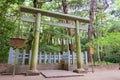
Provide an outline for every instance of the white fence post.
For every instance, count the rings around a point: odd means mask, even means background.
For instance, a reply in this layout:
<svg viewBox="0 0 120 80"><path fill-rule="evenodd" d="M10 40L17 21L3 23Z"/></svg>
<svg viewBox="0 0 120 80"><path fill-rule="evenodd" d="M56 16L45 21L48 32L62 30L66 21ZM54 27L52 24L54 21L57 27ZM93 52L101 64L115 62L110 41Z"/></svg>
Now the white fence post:
<svg viewBox="0 0 120 80"><path fill-rule="evenodd" d="M12 47L10 47L8 59L8 64L13 64L14 59L13 58L13 57L15 53L15 52Z"/></svg>
<svg viewBox="0 0 120 80"><path fill-rule="evenodd" d="M58 56L58 63L60 63L61 59L61 53L59 51Z"/></svg>
<svg viewBox="0 0 120 80"><path fill-rule="evenodd" d="M70 60L71 62L70 55L70 51L68 49L67 56L68 54L67 61L68 65L70 65Z"/></svg>
<svg viewBox="0 0 120 80"><path fill-rule="evenodd" d="M54 63L56 63L56 53L54 53Z"/></svg>
<svg viewBox="0 0 120 80"><path fill-rule="evenodd" d="M51 51L48 56L48 63L51 63Z"/></svg>
<svg viewBox="0 0 120 80"><path fill-rule="evenodd" d="M45 51L44 56L44 62L46 65L47 61L47 53Z"/></svg>
<svg viewBox="0 0 120 80"><path fill-rule="evenodd" d="M43 63L42 62L42 52L39 53L39 59L38 57L39 60L39 64Z"/></svg>
<svg viewBox="0 0 120 80"><path fill-rule="evenodd" d="M87 51L83 52L85 53L85 64L88 65L88 56Z"/></svg>

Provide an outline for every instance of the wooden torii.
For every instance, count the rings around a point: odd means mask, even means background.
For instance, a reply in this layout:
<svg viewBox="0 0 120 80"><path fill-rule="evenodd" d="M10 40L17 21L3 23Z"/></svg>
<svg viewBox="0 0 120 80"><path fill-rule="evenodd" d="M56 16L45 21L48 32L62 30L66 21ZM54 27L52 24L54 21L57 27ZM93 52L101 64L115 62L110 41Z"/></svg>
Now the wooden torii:
<svg viewBox="0 0 120 80"><path fill-rule="evenodd" d="M64 24L65 26L65 27L74 28L75 28L76 34L76 47L77 63L77 69L81 69L82 67L81 51L80 37L80 33L79 29L80 31L79 23L81 22L85 23L89 23L90 21L91 20L80 17L66 14L58 13L44 10L40 9L26 7L20 6L20 11L23 12L34 14L36 14L35 20L36 21L32 20L31 21L34 21L36 23L34 35L34 40L32 48L32 57L31 61L30 70L33 72L37 72L37 58L38 54L39 42L39 29L41 25L42 21L41 23L41 16L47 16L57 18L59 19L70 20L75 22L75 27L69 26L68 24ZM54 25L58 25L57 23L53 23L55 24L51 24ZM61 25L58 26L64 27L63 25L62 23ZM52 23L48 23L49 25ZM29 21L31 20L27 19L29 20Z"/></svg>

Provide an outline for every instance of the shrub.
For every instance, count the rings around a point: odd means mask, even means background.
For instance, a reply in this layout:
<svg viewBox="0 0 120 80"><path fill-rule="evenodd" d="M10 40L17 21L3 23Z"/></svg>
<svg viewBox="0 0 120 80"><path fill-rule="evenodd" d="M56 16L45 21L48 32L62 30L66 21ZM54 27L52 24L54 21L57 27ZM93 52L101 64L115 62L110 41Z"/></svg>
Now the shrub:
<svg viewBox="0 0 120 80"><path fill-rule="evenodd" d="M116 54L110 54L112 53L109 54L104 57L104 61L109 62L115 63L119 63L120 61L120 55Z"/></svg>

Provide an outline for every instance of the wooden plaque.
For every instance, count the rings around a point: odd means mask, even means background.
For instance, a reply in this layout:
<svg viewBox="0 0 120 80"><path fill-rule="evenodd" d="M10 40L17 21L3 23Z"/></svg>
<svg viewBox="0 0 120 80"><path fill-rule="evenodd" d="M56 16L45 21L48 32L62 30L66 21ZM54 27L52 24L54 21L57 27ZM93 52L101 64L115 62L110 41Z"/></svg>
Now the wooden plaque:
<svg viewBox="0 0 120 80"><path fill-rule="evenodd" d="M19 48L24 47L24 44L25 40L24 39L16 38L10 38L10 46L14 47L18 47Z"/></svg>
<svg viewBox="0 0 120 80"><path fill-rule="evenodd" d="M90 54L94 54L94 50L92 46L89 47Z"/></svg>
<svg viewBox="0 0 120 80"><path fill-rule="evenodd" d="M65 61L64 60L60 60L60 64L65 64Z"/></svg>

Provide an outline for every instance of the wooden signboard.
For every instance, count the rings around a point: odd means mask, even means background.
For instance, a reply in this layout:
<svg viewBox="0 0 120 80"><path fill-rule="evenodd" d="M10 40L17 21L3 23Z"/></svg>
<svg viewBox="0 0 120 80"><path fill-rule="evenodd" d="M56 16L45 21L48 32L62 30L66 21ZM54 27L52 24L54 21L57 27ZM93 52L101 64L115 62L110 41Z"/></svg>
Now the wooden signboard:
<svg viewBox="0 0 120 80"><path fill-rule="evenodd" d="M24 44L25 40L24 39L16 38L10 38L10 46L14 47L18 47L19 48L24 47Z"/></svg>
<svg viewBox="0 0 120 80"><path fill-rule="evenodd" d="M63 60L60 61L61 64L65 64L65 61Z"/></svg>
<svg viewBox="0 0 120 80"><path fill-rule="evenodd" d="M89 47L90 54L93 54L94 52L94 50L92 46Z"/></svg>

